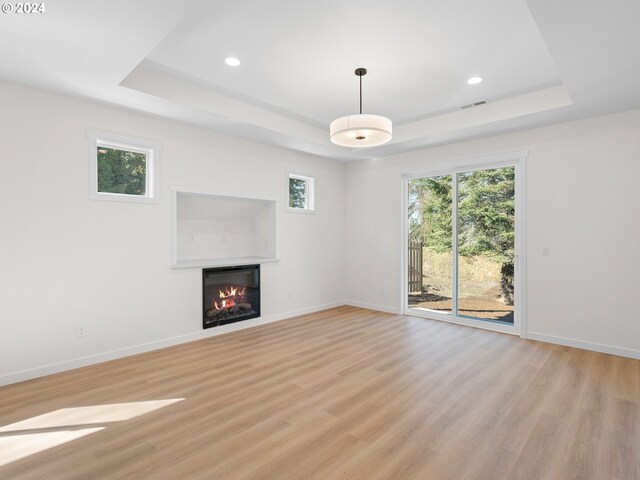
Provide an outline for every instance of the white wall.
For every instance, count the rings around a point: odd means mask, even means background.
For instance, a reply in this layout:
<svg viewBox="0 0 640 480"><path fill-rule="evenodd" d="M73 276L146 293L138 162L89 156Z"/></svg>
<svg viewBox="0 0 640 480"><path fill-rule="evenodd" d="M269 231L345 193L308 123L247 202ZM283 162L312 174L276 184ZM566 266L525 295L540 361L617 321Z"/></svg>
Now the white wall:
<svg viewBox="0 0 640 480"><path fill-rule="evenodd" d="M347 250L345 278L348 298L352 304L376 305L380 309L399 310L401 305L401 267L400 263L402 216L401 174L421 164L527 149L529 153L527 164L527 316L529 337L633 356L640 358L640 326L637 301L640 294L640 110L564 124L351 164L347 167L345 187L347 192L346 233ZM542 257L542 247L550 247L551 257Z"/></svg>
<svg viewBox="0 0 640 480"><path fill-rule="evenodd" d="M194 187L218 192L278 199L279 203L279 262L262 265L262 320L275 319L339 303L343 301L344 165L334 161L252 143L156 117L148 116L91 102L0 82L0 383L6 383L175 342L253 324L254 320L202 332L201 322L201 269L170 270L171 186ZM160 205L88 200L87 126L162 142ZM285 213L286 171L316 175L316 215ZM76 338L76 327L85 327L86 338Z"/></svg>
<svg viewBox="0 0 640 480"><path fill-rule="evenodd" d="M0 81L0 384L6 383L257 323L253 320L206 331L201 330L201 270L170 270L170 187L175 185L279 199L279 262L263 264L263 322L342 303L346 296L350 303L396 311L400 308L402 199L401 174L408 169L430 162L527 149L528 328L532 337L640 357L640 324L637 320L636 299L640 285L640 265L638 207L640 203L640 110L352 164L346 167L334 161L244 141L175 122ZM88 199L87 126L162 141L160 205L94 201ZM316 176L317 215L285 213L286 171ZM76 327L85 327L87 337L76 339ZM551 257L540 256L543 245L551 248Z"/></svg>

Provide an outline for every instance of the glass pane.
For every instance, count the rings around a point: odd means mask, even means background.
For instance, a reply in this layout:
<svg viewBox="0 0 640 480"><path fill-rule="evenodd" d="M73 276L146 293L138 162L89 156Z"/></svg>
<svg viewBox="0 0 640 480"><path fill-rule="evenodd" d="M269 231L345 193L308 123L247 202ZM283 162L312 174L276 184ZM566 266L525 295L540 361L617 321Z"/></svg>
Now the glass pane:
<svg viewBox="0 0 640 480"><path fill-rule="evenodd" d="M98 189L99 192L146 196L146 163L147 157L145 153L128 151L98 146L97 151Z"/></svg>
<svg viewBox="0 0 640 480"><path fill-rule="evenodd" d="M452 312L452 176L448 175L410 180L408 186L408 222L409 228L408 283L408 307L425 309L448 313Z"/></svg>
<svg viewBox="0 0 640 480"><path fill-rule="evenodd" d="M289 207L294 208L306 208L306 181L302 179L294 178L289 177Z"/></svg>
<svg viewBox="0 0 640 480"><path fill-rule="evenodd" d="M513 324L514 280L515 199L515 167L507 167L458 174L458 315L463 316L509 323Z"/></svg>

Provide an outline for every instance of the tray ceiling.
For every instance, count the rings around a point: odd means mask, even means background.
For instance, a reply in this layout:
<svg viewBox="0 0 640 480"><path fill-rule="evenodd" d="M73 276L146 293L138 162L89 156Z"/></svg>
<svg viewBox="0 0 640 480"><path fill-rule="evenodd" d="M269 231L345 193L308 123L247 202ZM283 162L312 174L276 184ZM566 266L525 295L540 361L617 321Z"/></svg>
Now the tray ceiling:
<svg viewBox="0 0 640 480"><path fill-rule="evenodd" d="M481 2L470 0L406 0L398 4L380 0L358 1L243 0L231 2L141 0L133 4L125 0L114 0L106 4L60 0L41 16L2 15L1 42L12 47L0 50L0 78L161 115L244 138L345 161L379 157L409 150L640 107L640 29L640 3L635 0L619 0L607 3L596 0L488 0ZM358 111L358 82L352 70L363 65L370 71L363 81L363 111L387 116L394 121L394 139L388 144L373 149L349 150L330 144L327 127L334 118ZM224 64L225 56L237 56L242 64L234 68ZM460 106L486 99L488 104L462 111ZM466 80L477 74L485 79L478 85L467 85Z"/></svg>

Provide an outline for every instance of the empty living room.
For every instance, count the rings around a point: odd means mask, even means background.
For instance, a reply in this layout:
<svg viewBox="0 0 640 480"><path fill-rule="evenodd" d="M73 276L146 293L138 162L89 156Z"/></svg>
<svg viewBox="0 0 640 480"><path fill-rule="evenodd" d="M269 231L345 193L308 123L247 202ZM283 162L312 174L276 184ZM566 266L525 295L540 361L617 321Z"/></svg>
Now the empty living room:
<svg viewBox="0 0 640 480"><path fill-rule="evenodd" d="M436 0L364 1L47 0L33 3L1 1L0 26L0 480L640 480L640 176L640 2L636 0Z"/></svg>

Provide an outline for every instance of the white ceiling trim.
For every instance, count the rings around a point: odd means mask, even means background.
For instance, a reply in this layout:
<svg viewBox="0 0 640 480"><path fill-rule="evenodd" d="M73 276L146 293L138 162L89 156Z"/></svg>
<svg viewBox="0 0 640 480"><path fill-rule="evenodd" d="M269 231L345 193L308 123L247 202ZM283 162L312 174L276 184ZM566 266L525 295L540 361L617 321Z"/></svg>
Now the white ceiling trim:
<svg viewBox="0 0 640 480"><path fill-rule="evenodd" d="M237 122L247 123L261 128L297 137L306 141L325 145L328 141L328 131L316 127L226 96L205 87L193 81L186 80L176 75L148 67L144 62L139 65L121 82L122 86L197 109L205 111L215 116Z"/></svg>
<svg viewBox="0 0 640 480"><path fill-rule="evenodd" d="M397 127L394 132L394 137L391 143L402 143L430 136L436 135L523 116L572 105L572 101L564 85L553 87L505 99L479 106L432 117L407 124Z"/></svg>
<svg viewBox="0 0 640 480"><path fill-rule="evenodd" d="M328 131L278 113L227 96L208 88L197 81L192 81L142 62L121 82L122 86L185 106L205 112L218 118L241 123L269 131L326 149L328 145ZM432 136L528 115L571 105L572 101L565 87L561 85L489 103L478 107L456 111L419 120L396 127L391 145L411 142ZM345 149L330 146L328 150L335 150L344 156ZM313 147L308 145L306 150L316 153ZM375 154L375 149L361 149L368 150L371 154Z"/></svg>

